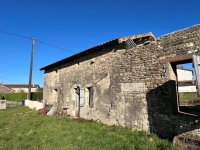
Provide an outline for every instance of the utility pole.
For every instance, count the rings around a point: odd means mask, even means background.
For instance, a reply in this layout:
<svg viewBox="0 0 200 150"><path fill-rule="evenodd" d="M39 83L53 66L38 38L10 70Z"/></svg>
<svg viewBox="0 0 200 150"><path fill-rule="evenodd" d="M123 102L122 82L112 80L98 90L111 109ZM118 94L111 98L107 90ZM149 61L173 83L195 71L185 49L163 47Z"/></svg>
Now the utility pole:
<svg viewBox="0 0 200 150"><path fill-rule="evenodd" d="M34 51L34 38L32 38L32 48L31 55L30 68L29 79L29 83L28 94L27 99L30 100L31 98L31 92L32 78L32 73L33 65Z"/></svg>

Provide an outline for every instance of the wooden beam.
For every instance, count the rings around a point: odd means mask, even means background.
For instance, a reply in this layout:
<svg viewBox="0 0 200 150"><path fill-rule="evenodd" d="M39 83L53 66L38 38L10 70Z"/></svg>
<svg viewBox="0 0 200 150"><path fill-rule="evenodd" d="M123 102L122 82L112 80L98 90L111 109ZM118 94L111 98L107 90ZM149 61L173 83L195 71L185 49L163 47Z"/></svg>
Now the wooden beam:
<svg viewBox="0 0 200 150"><path fill-rule="evenodd" d="M192 56L190 55L182 55L184 56L179 56L175 57L162 60L160 60L160 63L163 64L168 63L166 62L175 63L188 63L192 62Z"/></svg>

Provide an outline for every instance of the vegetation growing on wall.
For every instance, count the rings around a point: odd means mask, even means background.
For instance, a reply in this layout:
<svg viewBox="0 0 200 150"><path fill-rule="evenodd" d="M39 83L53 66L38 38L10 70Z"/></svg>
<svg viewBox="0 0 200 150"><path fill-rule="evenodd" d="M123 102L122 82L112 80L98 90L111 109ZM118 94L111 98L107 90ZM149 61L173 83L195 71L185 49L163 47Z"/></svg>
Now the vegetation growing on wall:
<svg viewBox="0 0 200 150"><path fill-rule="evenodd" d="M20 101L26 99L27 99L27 93L22 92L20 93L1 93L0 95L0 99L4 99L12 101ZM31 99L34 100L43 100L43 92L32 92L31 95Z"/></svg>

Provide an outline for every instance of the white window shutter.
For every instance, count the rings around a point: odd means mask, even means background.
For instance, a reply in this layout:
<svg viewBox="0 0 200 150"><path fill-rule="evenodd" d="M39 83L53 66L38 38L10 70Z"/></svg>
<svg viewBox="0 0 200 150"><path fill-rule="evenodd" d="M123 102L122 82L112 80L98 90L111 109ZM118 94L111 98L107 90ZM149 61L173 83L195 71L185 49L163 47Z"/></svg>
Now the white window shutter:
<svg viewBox="0 0 200 150"><path fill-rule="evenodd" d="M84 106L84 88L80 88L80 107Z"/></svg>
<svg viewBox="0 0 200 150"><path fill-rule="evenodd" d="M200 65L199 67L200 63L200 56L194 55L193 56L193 62L195 70L196 76L197 85L198 91L197 91L199 98L200 96Z"/></svg>

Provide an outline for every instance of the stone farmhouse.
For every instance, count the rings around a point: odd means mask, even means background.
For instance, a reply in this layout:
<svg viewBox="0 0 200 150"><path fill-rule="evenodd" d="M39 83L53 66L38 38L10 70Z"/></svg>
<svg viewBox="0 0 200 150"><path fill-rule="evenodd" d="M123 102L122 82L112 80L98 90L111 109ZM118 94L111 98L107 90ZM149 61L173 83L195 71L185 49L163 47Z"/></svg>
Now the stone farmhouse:
<svg viewBox="0 0 200 150"><path fill-rule="evenodd" d="M144 130L148 132L153 132L164 138L171 138L175 135L200 128L200 123L199 112L188 109L182 109L179 104L177 85L177 72L176 67L181 64L193 62L198 75L198 66L200 50L200 25L196 25L191 27L164 35L157 39L150 33L124 37L114 39L86 50L64 59L41 68L40 70L44 70L44 100L45 104L54 106L67 111L67 115L76 116L88 119L97 120L110 125L126 126L134 130Z"/></svg>

